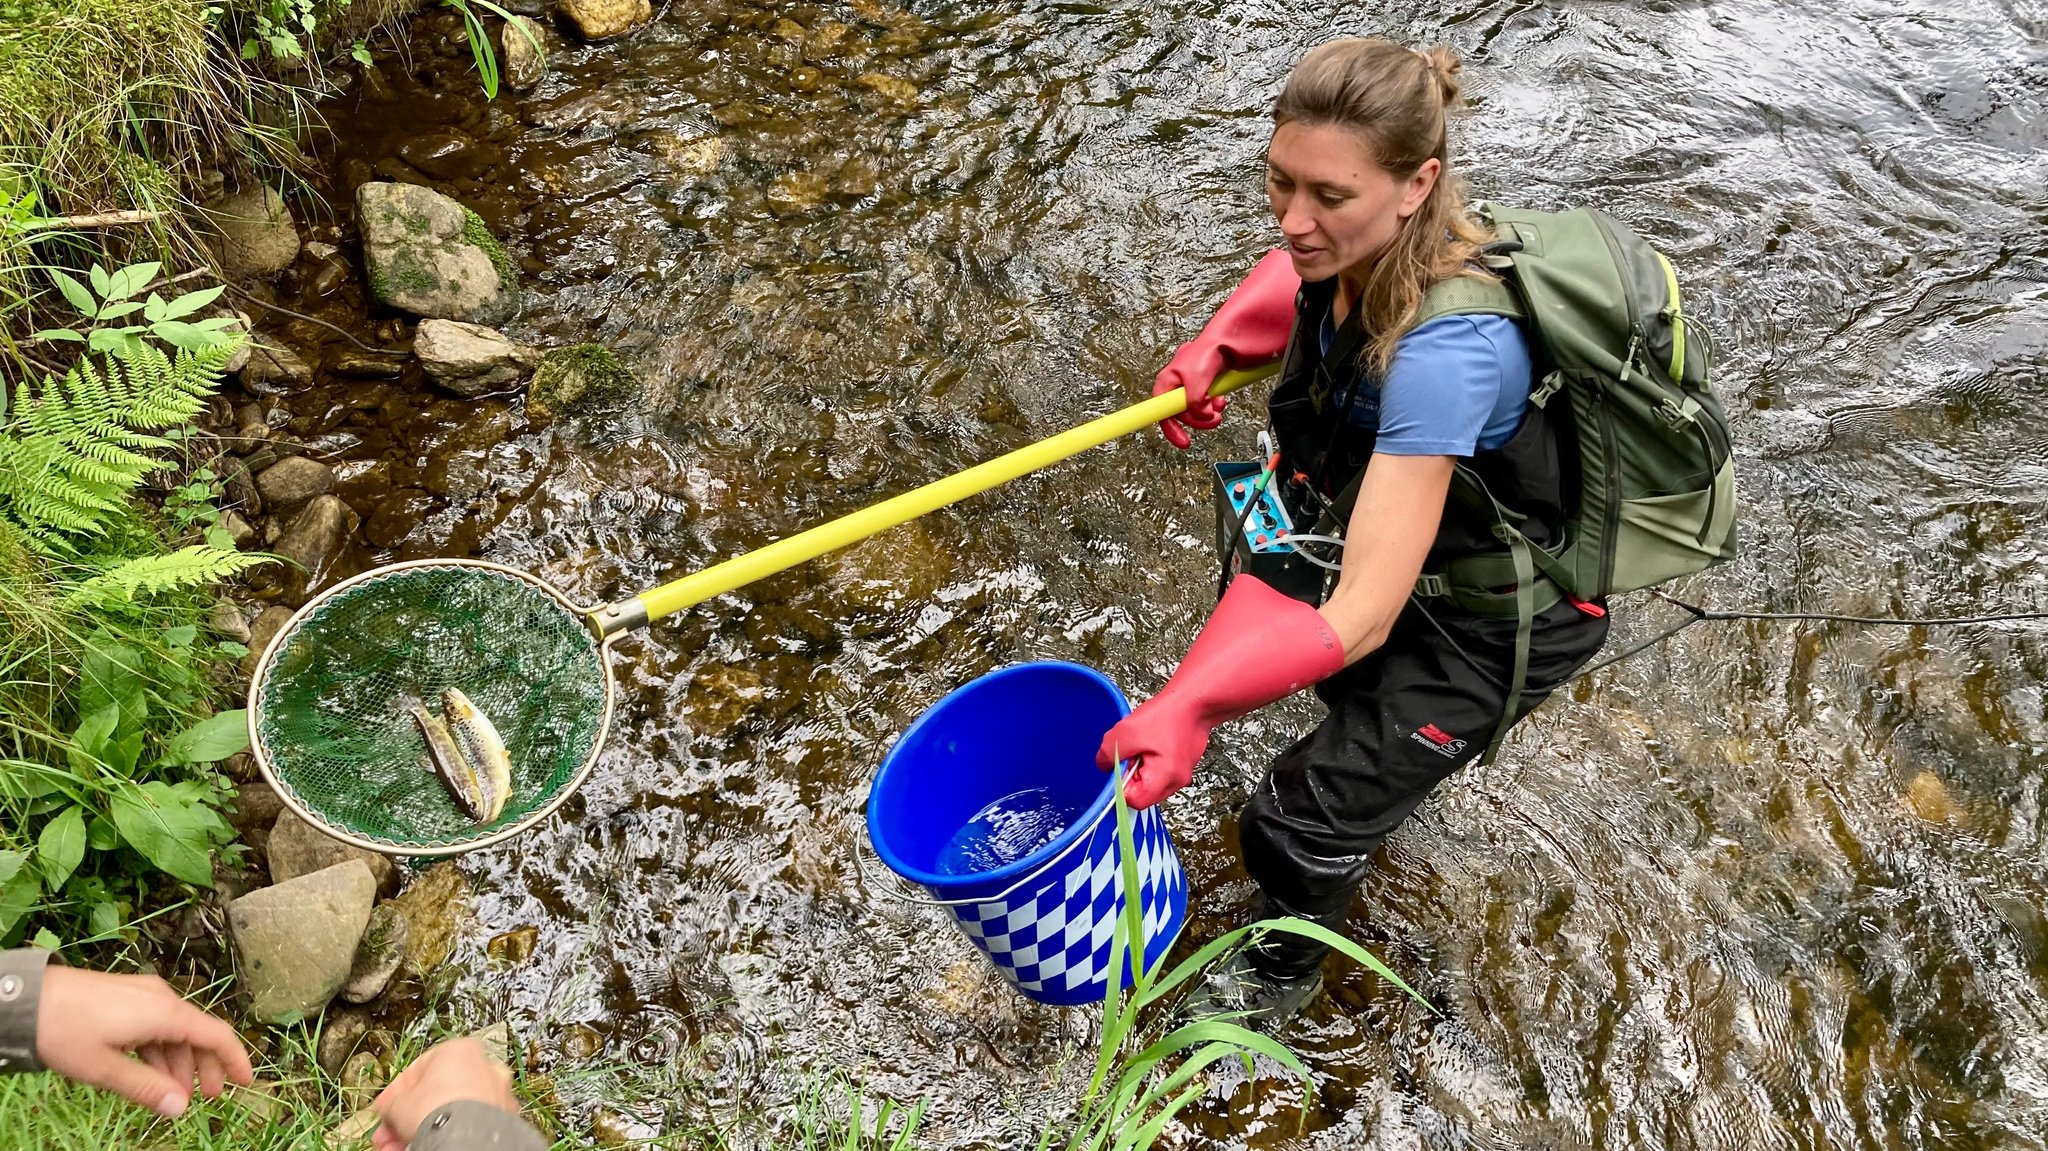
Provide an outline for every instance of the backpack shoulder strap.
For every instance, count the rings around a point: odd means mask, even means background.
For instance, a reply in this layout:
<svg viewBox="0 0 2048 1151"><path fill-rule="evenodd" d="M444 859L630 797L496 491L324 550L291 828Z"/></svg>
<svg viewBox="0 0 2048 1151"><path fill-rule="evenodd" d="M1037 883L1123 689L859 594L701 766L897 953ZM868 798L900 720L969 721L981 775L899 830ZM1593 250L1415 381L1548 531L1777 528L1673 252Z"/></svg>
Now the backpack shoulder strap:
<svg viewBox="0 0 2048 1151"><path fill-rule="evenodd" d="M1470 314L1497 315L1519 320L1525 318L1526 314L1514 291L1503 281L1490 275L1462 274L1435 284L1428 290L1419 306L1415 323L1419 325L1444 316Z"/></svg>

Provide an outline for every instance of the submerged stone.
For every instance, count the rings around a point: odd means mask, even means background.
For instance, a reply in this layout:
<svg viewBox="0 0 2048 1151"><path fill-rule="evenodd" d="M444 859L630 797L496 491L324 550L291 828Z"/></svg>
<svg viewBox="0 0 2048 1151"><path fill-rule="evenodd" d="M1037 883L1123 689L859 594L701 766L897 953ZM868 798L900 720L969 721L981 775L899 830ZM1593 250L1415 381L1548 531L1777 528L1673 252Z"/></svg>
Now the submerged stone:
<svg viewBox="0 0 2048 1151"><path fill-rule="evenodd" d="M457 201L421 186L399 183L366 183L357 189L357 205L369 285L378 301L417 315L491 325L508 322L519 311L516 272L510 259L479 217Z"/></svg>
<svg viewBox="0 0 2048 1151"><path fill-rule="evenodd" d="M523 91L536 86L546 73L546 33L540 25L526 16L519 15L506 22L501 31L502 52L505 78L513 89Z"/></svg>
<svg viewBox="0 0 2048 1151"><path fill-rule="evenodd" d="M616 411L638 399L644 390L641 380L616 354L601 344L587 343L549 350L541 359L528 389L527 414L538 419Z"/></svg>
<svg viewBox="0 0 2048 1151"><path fill-rule="evenodd" d="M408 922L409 939L401 971L414 976L426 976L447 961L453 951L458 919L465 904L468 888L461 872L454 863L442 863L431 868L392 902Z"/></svg>

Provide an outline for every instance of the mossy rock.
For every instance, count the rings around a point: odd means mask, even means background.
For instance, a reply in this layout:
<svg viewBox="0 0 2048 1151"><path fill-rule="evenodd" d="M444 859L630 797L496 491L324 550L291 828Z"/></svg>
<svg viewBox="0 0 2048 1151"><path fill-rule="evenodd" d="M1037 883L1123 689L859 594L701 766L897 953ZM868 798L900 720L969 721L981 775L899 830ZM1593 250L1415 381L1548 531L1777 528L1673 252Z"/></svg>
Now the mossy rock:
<svg viewBox="0 0 2048 1151"><path fill-rule="evenodd" d="M364 183L356 192L368 284L379 301L419 316L496 326L509 322L520 310L516 266L477 214L456 201L424 187L401 183Z"/></svg>
<svg viewBox="0 0 2048 1151"><path fill-rule="evenodd" d="M585 415L618 411L640 399L644 388L639 376L610 349L600 344L587 343L552 349L543 356L528 387L527 413L530 417L549 419L566 415Z"/></svg>

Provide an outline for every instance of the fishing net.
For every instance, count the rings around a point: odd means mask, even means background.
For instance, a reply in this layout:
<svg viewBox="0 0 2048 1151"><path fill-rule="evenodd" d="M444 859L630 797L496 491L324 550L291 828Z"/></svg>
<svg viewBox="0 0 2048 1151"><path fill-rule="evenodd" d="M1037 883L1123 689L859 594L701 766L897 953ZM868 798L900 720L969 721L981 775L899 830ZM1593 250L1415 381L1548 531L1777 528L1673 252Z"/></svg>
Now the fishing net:
<svg viewBox="0 0 2048 1151"><path fill-rule="evenodd" d="M251 730L259 760L282 794L316 822L392 854L442 854L499 839L543 818L578 786L594 760L609 720L611 688L604 649L578 608L545 584L516 572L475 562L428 561L378 570L333 588L303 608L272 645L251 686ZM497 728L510 754L513 786L502 813L486 825L464 815L432 768L422 763L426 744L406 705L416 700L438 715L443 688L458 687Z"/></svg>

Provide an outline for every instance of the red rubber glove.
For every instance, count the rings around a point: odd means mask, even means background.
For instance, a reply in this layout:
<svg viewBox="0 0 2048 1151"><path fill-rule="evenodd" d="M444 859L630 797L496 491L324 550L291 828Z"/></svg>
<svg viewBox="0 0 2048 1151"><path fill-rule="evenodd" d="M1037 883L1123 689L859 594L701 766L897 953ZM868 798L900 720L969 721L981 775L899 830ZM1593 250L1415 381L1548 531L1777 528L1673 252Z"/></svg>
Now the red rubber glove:
<svg viewBox="0 0 2048 1151"><path fill-rule="evenodd" d="M1285 249L1278 249L1266 255L1218 309L1196 338L1180 347L1154 380L1154 397L1184 386L1189 404L1185 413L1161 422L1161 431L1170 444L1184 450L1191 444L1187 429L1209 430L1219 426L1227 399L1207 396L1210 385L1225 369L1254 367L1276 361L1284 354L1296 315L1296 297L1302 284Z"/></svg>
<svg viewBox="0 0 2048 1151"><path fill-rule="evenodd" d="M1125 784L1125 796L1132 809L1145 809L1188 784L1215 725L1236 718L1331 676L1346 666L1342 642L1316 609L1276 591L1252 575L1238 575L1177 669L1163 689L1110 729L1097 751L1096 762L1104 770L1112 769L1118 758L1138 761Z"/></svg>

